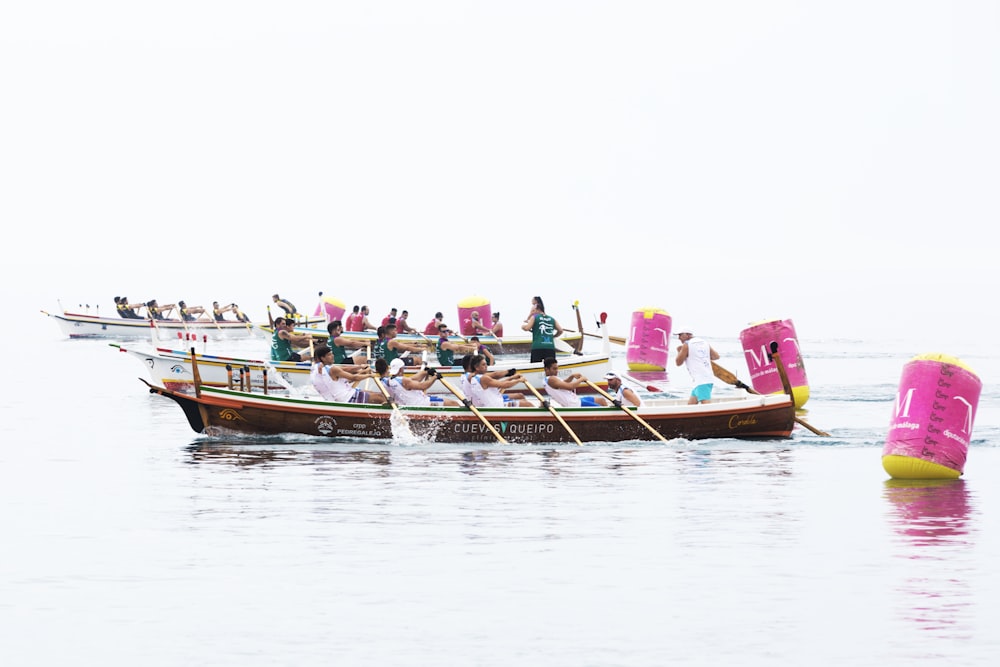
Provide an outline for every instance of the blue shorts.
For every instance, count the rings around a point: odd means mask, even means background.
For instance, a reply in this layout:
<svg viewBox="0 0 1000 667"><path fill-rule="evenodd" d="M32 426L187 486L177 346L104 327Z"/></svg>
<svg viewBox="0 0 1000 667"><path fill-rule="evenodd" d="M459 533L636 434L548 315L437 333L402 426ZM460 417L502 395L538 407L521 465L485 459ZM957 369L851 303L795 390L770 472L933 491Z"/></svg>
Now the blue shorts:
<svg viewBox="0 0 1000 667"><path fill-rule="evenodd" d="M428 397L431 405L443 405L445 400L441 397L433 395Z"/></svg>
<svg viewBox="0 0 1000 667"><path fill-rule="evenodd" d="M600 407L598 403L596 402L596 398L592 396L584 396L580 397L581 407Z"/></svg>
<svg viewBox="0 0 1000 667"><path fill-rule="evenodd" d="M696 386L692 390L690 394L700 401L705 401L710 400L713 388L713 383L707 383Z"/></svg>

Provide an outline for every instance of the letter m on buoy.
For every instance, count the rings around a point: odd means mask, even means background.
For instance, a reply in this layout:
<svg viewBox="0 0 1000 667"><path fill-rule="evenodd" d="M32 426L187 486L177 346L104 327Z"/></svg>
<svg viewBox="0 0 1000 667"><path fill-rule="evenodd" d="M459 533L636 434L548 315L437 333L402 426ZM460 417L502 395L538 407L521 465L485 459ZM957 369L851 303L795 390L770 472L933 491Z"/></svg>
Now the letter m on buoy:
<svg viewBox="0 0 1000 667"><path fill-rule="evenodd" d="M905 399L901 405L899 392L897 392L895 407L895 416L898 417L902 416L908 418L909 416L909 411L914 391L914 388L910 388L905 395Z"/></svg>

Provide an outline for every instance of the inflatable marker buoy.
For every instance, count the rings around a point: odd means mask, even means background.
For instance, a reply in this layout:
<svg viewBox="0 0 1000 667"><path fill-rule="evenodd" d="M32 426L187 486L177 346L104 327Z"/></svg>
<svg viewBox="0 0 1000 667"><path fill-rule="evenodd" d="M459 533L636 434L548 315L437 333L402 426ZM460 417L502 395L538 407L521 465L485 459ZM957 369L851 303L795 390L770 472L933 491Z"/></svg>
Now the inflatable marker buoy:
<svg viewBox="0 0 1000 667"><path fill-rule="evenodd" d="M337 320L343 321L344 315L346 311L346 307L343 302L335 298L323 296L320 299L315 315L322 315L326 318L327 322L331 322Z"/></svg>
<svg viewBox="0 0 1000 667"><path fill-rule="evenodd" d="M667 364L672 318L666 311L655 308L646 308L632 312L630 333L627 345L626 360L629 369L635 371L665 371Z"/></svg>
<svg viewBox="0 0 1000 667"><path fill-rule="evenodd" d="M778 353L782 359L791 388L795 407L800 409L809 399L809 387L793 323L789 318L785 320L769 320L753 323L739 334L746 360L753 389L760 394L773 394L784 393L780 374L770 354L770 344L775 341L778 345Z"/></svg>
<svg viewBox="0 0 1000 667"><path fill-rule="evenodd" d="M487 298L480 296L471 296L461 300L458 304L458 326L459 332L462 336L483 335L482 332L475 331L472 325L472 313L476 312L482 325L488 327L492 327L492 319L491 304Z"/></svg>
<svg viewBox="0 0 1000 667"><path fill-rule="evenodd" d="M895 479L955 479L963 473L982 384L977 375L957 358L939 353L916 356L904 366L882 458L884 470Z"/></svg>

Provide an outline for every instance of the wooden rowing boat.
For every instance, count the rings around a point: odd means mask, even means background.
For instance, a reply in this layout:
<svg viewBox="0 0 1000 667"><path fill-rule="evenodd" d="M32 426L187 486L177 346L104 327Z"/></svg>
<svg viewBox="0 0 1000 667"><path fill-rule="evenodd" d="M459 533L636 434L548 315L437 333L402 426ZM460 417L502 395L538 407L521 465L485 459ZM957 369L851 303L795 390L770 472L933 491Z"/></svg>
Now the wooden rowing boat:
<svg viewBox="0 0 1000 667"><path fill-rule="evenodd" d="M765 439L789 438L794 427L795 407L788 395L752 395L715 399L711 403L689 405L685 399L645 400L640 408L553 408L549 406L514 408L422 407L335 403L305 398L256 393L199 385L194 393L170 390L144 381L151 393L171 399L181 407L193 431L211 436L299 434L327 438L390 440L394 439L394 415L403 417L405 424L396 426L423 440L438 443L497 443L499 432L506 443L570 443L576 438L585 443L685 438L691 440L714 438Z"/></svg>
<svg viewBox="0 0 1000 667"><path fill-rule="evenodd" d="M58 324L65 335L71 338L112 338L116 339L137 338L150 338L153 321L146 319L129 319L118 317L104 317L65 312L60 315L41 310L43 314L53 319ZM197 320L193 321L157 320L154 324L159 331L168 336L173 336L177 333L194 333L200 338L204 335L234 337L251 337L256 335L253 324L248 322Z"/></svg>
<svg viewBox="0 0 1000 667"><path fill-rule="evenodd" d="M150 338L154 322L146 318L132 319L117 317L103 317L94 315L65 312L58 314L40 310L43 314L55 320L65 335L71 338L111 338L118 339L141 338ZM219 321L203 319L185 321L171 320L155 320L155 326L161 337L171 338L177 334L191 334L199 339L204 336L233 338L258 336L254 323L230 320ZM325 326L325 320L314 318L302 320L304 327Z"/></svg>
<svg viewBox="0 0 1000 667"><path fill-rule="evenodd" d="M291 388L311 388L310 362L279 362L194 353L202 384L217 387L240 386L240 373L243 372L247 386L263 390L266 370L268 392ZM143 346L134 347L110 342L109 346L140 361L149 373L152 383L166 388L181 389L192 386L194 378L190 352L168 348ZM565 377L573 373L581 373L586 378L606 389L605 373L613 369L609 354L573 355L559 362L559 375ZM506 360L502 359L491 370L515 368L537 388L543 387L544 370L542 363L530 363L526 360ZM447 380L457 380L462 372L461 367L443 367L431 362L432 366ZM419 368L412 367L403 372L407 375L414 375ZM436 391L443 393L445 389L436 383Z"/></svg>
<svg viewBox="0 0 1000 667"><path fill-rule="evenodd" d="M490 335L479 335L480 343L486 346L494 355L513 354L529 354L531 349L532 339L530 335L520 336L507 336L500 338ZM556 350L561 355L574 353L583 337L580 332L566 332L556 340ZM326 342L330 336L324 323L320 325L297 326L293 329L295 333L311 336L319 342ZM340 335L348 339L374 344L377 339L375 331L344 332ZM429 340L436 345L437 336L426 336L419 334L397 334L396 339L409 343L423 344ZM468 343L468 337L456 336L449 336L450 341L457 343ZM273 326L263 324L259 327L270 335L273 331Z"/></svg>

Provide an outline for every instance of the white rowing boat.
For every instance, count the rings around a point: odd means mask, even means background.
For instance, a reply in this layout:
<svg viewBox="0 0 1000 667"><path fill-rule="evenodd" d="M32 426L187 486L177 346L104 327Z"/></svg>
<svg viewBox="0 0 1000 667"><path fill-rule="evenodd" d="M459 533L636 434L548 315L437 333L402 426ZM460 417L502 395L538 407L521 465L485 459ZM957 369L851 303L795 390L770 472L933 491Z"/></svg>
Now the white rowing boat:
<svg viewBox="0 0 1000 667"><path fill-rule="evenodd" d="M252 388L262 389L266 386L268 391L310 388L310 362L279 362L194 353L202 384L208 386L225 387L240 386L240 378ZM192 384L194 379L191 362L192 353L169 348L146 346L127 347L112 342L110 346L137 359L146 367L153 384L170 388L177 388ZM613 369L608 353L589 355L576 355L559 360L559 374L562 378L578 372L604 390L607 386L604 375ZM514 368L539 389L543 387L544 370L542 362L530 363L526 360L500 360L490 370L506 370ZM458 379L463 370L458 366L446 367L430 363L445 380ZM419 370L419 366L408 366L404 374L413 375ZM438 383L433 391L446 391ZM581 385L581 393L587 390Z"/></svg>

